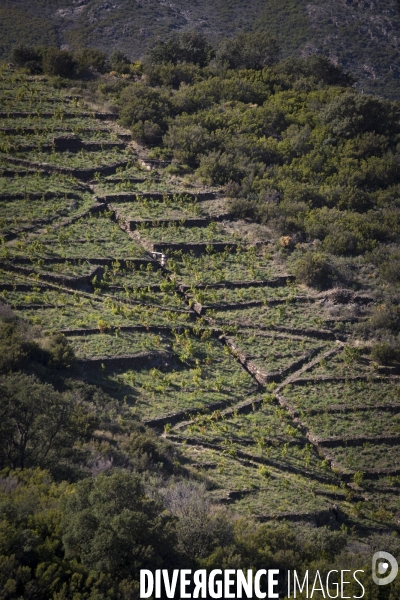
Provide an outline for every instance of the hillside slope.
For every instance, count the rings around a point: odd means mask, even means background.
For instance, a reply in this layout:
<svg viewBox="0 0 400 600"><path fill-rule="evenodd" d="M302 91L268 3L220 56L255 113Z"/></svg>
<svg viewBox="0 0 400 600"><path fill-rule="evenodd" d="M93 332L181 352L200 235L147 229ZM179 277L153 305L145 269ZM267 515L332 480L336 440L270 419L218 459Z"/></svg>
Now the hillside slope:
<svg viewBox="0 0 400 600"><path fill-rule="evenodd" d="M398 459L400 442L400 176L396 106L305 75L311 61L298 61L295 76L281 64L262 71L234 71L212 79L203 68L204 79L175 91L108 75L98 77L99 91L111 83L126 82L119 98L120 114L96 110L83 80L68 89L58 87L59 81L0 66L0 502L0 530L7 532L0 544L0 582L4 600L36 597L44 600L88 598L136 598L140 568L209 567L273 564L282 571L293 563L301 574L313 564L326 573L333 564L349 564L363 571L362 585L368 587L372 549L383 546L397 557L400 551L400 471ZM137 124L155 104L160 99L143 132L154 129L154 117L169 130L161 148L139 145ZM387 586L389 598L400 598L399 578ZM264 208L257 221L237 213ZM189 110L163 122L167 110ZM225 175L237 179L223 189ZM207 173L220 181L201 182ZM228 193L247 193L233 201ZM226 135L234 123L236 136ZM208 134L216 125L219 137ZM348 597L360 594L353 586Z"/></svg>
<svg viewBox="0 0 400 600"><path fill-rule="evenodd" d="M149 43L174 31L194 28L204 33L215 42L222 37L230 36L241 30L266 29L279 38L284 56L299 56L316 52L325 54L352 72L357 78L359 87L365 91L381 94L393 98L398 97L400 16L398 3L394 0L383 0L379 2L359 0L338 0L306 2L302 0L271 0L267 1L225 0L217 3L176 0L172 2L153 0L132 4L126 0L122 0L115 4L101 0L75 0L72 4L61 0L34 0L29 3L25 0L6 0L0 12L0 57L7 58L16 40L24 39L26 43L35 44L57 40L59 45L82 46L95 46L107 51L118 48L128 54L130 58L140 58Z"/></svg>
<svg viewBox="0 0 400 600"><path fill-rule="evenodd" d="M205 476L213 501L229 503L235 513L263 521L286 519L353 528L360 532L398 531L399 499L399 360L377 361L390 340L398 346L398 271L386 275L385 265L363 255L385 236L385 223L391 222L391 246L380 244L380 252L398 253L397 196L397 172L383 171L373 137L367 131L362 139L374 155L361 163L366 180L381 173L374 196L360 198L377 202L372 214L343 188L341 214L336 218L347 241L343 214L366 246L353 253L339 247L344 236L319 232L323 250L329 253L329 278L337 273L339 289L304 285L301 274L292 277L299 260L314 256L316 273L321 254L312 250L314 243L305 241L290 251L291 237L281 237L271 218L265 226L235 218L225 190L216 184L204 188L197 179L176 175L177 164L159 160L135 142L115 122L113 113L91 113L85 100L54 89L41 77L34 78L3 69L1 99L5 108L12 99L15 112L0 112L3 141L0 156L2 209L0 263L0 306L49 335L63 334L74 352L82 382L97 386L178 449L192 477ZM268 103L291 115L293 134L300 119L312 120L303 91L276 92ZM332 172L337 162L335 182L343 186L353 140L347 140L338 148L340 163L309 152L304 162ZM293 156L269 182L283 191L279 210L289 209L282 172L292 175L291 197L299 194L292 168L304 177L299 159ZM313 237L321 218L328 222L333 213L324 207L307 212ZM321 103L344 90L325 87L309 93L308 102ZM251 102L246 123L268 123L268 114ZM280 151L303 147L303 152L311 149L298 135L281 142ZM333 196L314 195L318 203L332 201ZM372 231L367 219L372 216L381 229ZM320 139L321 130L314 127L309 139ZM354 158L351 163L361 189L361 179ZM219 112L216 99L208 118ZM238 113L225 112L225 119L238 118ZM237 145L244 148L246 140L242 132ZM160 253L167 254L167 264L160 260ZM191 87L199 99L199 85ZM334 151L325 145L326 157ZM222 80L217 89L228 89Z"/></svg>

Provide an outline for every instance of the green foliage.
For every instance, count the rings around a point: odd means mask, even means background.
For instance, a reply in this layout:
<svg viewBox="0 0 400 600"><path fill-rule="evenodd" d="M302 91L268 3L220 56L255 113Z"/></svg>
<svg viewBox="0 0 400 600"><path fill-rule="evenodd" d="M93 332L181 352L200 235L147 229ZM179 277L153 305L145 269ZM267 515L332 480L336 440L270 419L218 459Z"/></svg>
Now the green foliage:
<svg viewBox="0 0 400 600"><path fill-rule="evenodd" d="M392 104L373 97L361 95L353 91L348 91L335 97L320 113L320 118L322 123L328 125L333 135L344 137L352 137L369 132L386 135L399 132L399 109Z"/></svg>
<svg viewBox="0 0 400 600"><path fill-rule="evenodd" d="M277 61L279 54L279 45L276 39L263 32L258 32L254 33L240 33L235 38L227 40L221 44L217 52L216 57L217 62L220 66L232 69L251 69L258 70L271 65Z"/></svg>
<svg viewBox="0 0 400 600"><path fill-rule="evenodd" d="M377 363L381 365L388 365L398 361L400 357L400 353L399 349L394 347L390 344L386 342L378 342L372 346L370 355L372 360Z"/></svg>
<svg viewBox="0 0 400 600"><path fill-rule="evenodd" d="M220 508L212 507L204 486L188 482L172 485L165 493L164 500L169 510L177 519L176 526L177 546L184 556L188 557L193 561L206 558L216 548L233 542L233 526L228 514Z"/></svg>
<svg viewBox="0 0 400 600"><path fill-rule="evenodd" d="M176 162L196 168L196 176L206 185L226 185L227 194L236 199L231 208L235 215L271 224L283 235L302 233L308 241L320 239L324 251L338 255L355 255L375 249L378 244L396 242L400 231L400 216L397 199L400 176L397 145L398 109L396 104L348 90L351 78L326 58L314 56L291 64L286 60L266 69L224 70L217 76L210 66L201 70L192 65L186 73L186 85L179 85L183 77L170 62L149 69L146 82L135 83L124 90L120 95L121 122L130 127L135 138L159 147L162 135L166 150L171 151ZM251 36L240 36L230 44L259 51L261 41Z"/></svg>
<svg viewBox="0 0 400 600"><path fill-rule="evenodd" d="M388 304L380 304L374 307L371 311L368 319L365 323L358 325L365 335L383 340L387 337L388 333L392 336L398 334L400 330L400 323L399 308L397 304L386 303Z"/></svg>
<svg viewBox="0 0 400 600"><path fill-rule="evenodd" d="M329 285L331 281L332 272L332 268L326 256L319 252L308 251L302 257L297 260L294 266L294 273L299 282L304 283L307 285L319 288L323 288Z"/></svg>
<svg viewBox="0 0 400 600"><path fill-rule="evenodd" d="M43 72L48 75L68 78L73 76L76 67L76 63L71 53L65 50L60 50L56 48L46 48L43 54Z"/></svg>
<svg viewBox="0 0 400 600"><path fill-rule="evenodd" d="M170 104L169 98L163 91L155 89L150 89L142 83L138 82L124 89L121 94L120 102L121 106L120 119L122 124L131 127L133 137L141 141L151 144L155 144L161 140L162 134L167 130L167 116L169 112Z"/></svg>
<svg viewBox="0 0 400 600"><path fill-rule="evenodd" d="M32 73L37 73L41 72L42 68L42 58L39 52L35 48L21 45L14 48L11 59L16 66L27 68Z"/></svg>
<svg viewBox="0 0 400 600"><path fill-rule="evenodd" d="M296 58L284 59L278 64L276 69L278 73L284 74L294 82L297 80L303 84L307 85L307 80L300 77L308 78L310 84L316 84L321 83L329 85L337 85L346 86L354 84L354 78L348 73L346 73L341 65L333 64L327 57L320 55L312 55L303 60Z"/></svg>
<svg viewBox="0 0 400 600"><path fill-rule="evenodd" d="M191 84L207 77L207 71L192 63L180 63L176 64L164 61L160 63L152 63L147 60L144 64L144 72L146 77L146 81L152 86L164 86L171 87L178 90L181 84Z"/></svg>
<svg viewBox="0 0 400 600"><path fill-rule="evenodd" d="M134 464L135 468L138 472L144 472L154 470L162 470L163 472L172 474L176 469L174 462L175 452L173 446L161 441L155 433L150 430L139 429L131 434L127 440L122 445L122 447Z"/></svg>
<svg viewBox="0 0 400 600"><path fill-rule="evenodd" d="M44 344L44 348L48 350L50 356L49 357L48 365L53 368L60 369L70 368L74 360L74 353L72 348L65 337L61 334L56 334L49 338L47 344Z"/></svg>
<svg viewBox="0 0 400 600"><path fill-rule="evenodd" d="M38 344L34 341L32 328L22 321L18 322L12 316L0 319L0 373L6 373L21 368L28 359L34 356L37 358L39 354L39 349Z"/></svg>
<svg viewBox="0 0 400 600"><path fill-rule="evenodd" d="M26 47L47 46L55 46L57 43L57 36L55 27L51 19L51 15L44 15L43 12L26 10L9 6L2 6L0 9L0 54L1 60L8 59L12 57L13 48L21 45L21 41Z"/></svg>
<svg viewBox="0 0 400 600"><path fill-rule="evenodd" d="M179 63L192 63L204 67L210 60L214 53L213 49L203 34L193 31L186 31L181 33L172 35L164 41L158 41L147 51L147 60L151 63L155 64L164 63L171 63L176 66Z"/></svg>
<svg viewBox="0 0 400 600"><path fill-rule="evenodd" d="M80 72L83 73L93 70L99 73L105 73L107 68L107 54L100 50L92 48L84 48L74 54L74 57L77 63L77 67Z"/></svg>
<svg viewBox="0 0 400 600"><path fill-rule="evenodd" d="M110 67L112 71L115 71L120 74L124 74L129 73L130 69L129 65L131 64L129 60L122 51L118 50L114 50L110 56Z"/></svg>
<svg viewBox="0 0 400 600"><path fill-rule="evenodd" d="M17 319L11 315L0 319L0 373L6 373L29 367L32 368L32 365L45 365L52 368L63 369L70 367L74 359L74 354L72 349L65 337L59 334L52 336L43 337L40 330L29 325L25 321Z"/></svg>
<svg viewBox="0 0 400 600"><path fill-rule="evenodd" d="M74 442L86 439L94 429L97 421L84 404L83 399L76 393L59 393L49 383L41 383L36 376L16 373L4 377L0 380L1 400L0 406L1 424L0 466L15 469L39 466L43 468L48 468L59 475L68 474L68 462L79 462L80 454L73 450Z"/></svg>
<svg viewBox="0 0 400 600"><path fill-rule="evenodd" d="M168 566L174 559L174 536L173 519L164 511L161 503L151 499L145 493L138 475L116 471L110 475L101 474L95 479L87 479L77 484L73 494L66 500L64 514L64 532L63 541L68 559L76 556L85 567L100 572L105 572L114 578L123 579L137 577L138 570L142 568L152 569Z"/></svg>
<svg viewBox="0 0 400 600"><path fill-rule="evenodd" d="M62 548L60 534L61 515L59 505L61 497L65 494L68 487L66 483L54 484L49 474L39 469L20 471L3 471L0 480L0 505L1 509L0 526L2 533L0 537L0 584L3 598L8 600L12 598L23 597L32 591L44 597L49 597L46 588L50 584L50 595L58 588L55 578L50 582L47 573L58 573L58 577L64 578L62 563L59 558Z"/></svg>

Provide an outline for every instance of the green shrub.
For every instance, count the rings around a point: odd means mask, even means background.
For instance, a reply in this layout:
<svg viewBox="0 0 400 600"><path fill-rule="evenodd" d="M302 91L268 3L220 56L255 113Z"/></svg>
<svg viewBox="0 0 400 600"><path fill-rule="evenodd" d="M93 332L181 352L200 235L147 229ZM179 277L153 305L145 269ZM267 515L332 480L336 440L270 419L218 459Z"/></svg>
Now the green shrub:
<svg viewBox="0 0 400 600"><path fill-rule="evenodd" d="M372 336L381 338L386 336L388 332L393 335L398 333L400 330L400 321L399 306L389 304L381 304L373 307L368 321L360 326L366 333L370 333Z"/></svg>
<svg viewBox="0 0 400 600"><path fill-rule="evenodd" d="M32 73L40 73L42 69L42 58L39 53L35 48L22 45L15 47L12 53L12 62L18 66L27 68Z"/></svg>
<svg viewBox="0 0 400 600"><path fill-rule="evenodd" d="M74 443L85 440L96 424L96 420L83 405L80 394L59 393L51 384L41 382L36 376L18 372L0 378L0 468L27 468L36 467L47 468L60 478L71 477L74 463L78 463L83 457L82 450L74 449Z"/></svg>
<svg viewBox="0 0 400 600"><path fill-rule="evenodd" d="M381 365L388 365L399 360L400 356L400 350L394 347L390 344L386 342L378 342L372 346L370 355L372 360L377 363Z"/></svg>
<svg viewBox="0 0 400 600"><path fill-rule="evenodd" d="M161 503L146 496L142 483L138 475L121 471L117 471L109 475L101 474L95 478L89 478L77 484L74 493L70 495L65 504L63 541L67 558L75 558L88 568L109 574L118 580L136 577L140 568L152 569L156 566L168 565L174 558L175 537L173 529L173 519L164 509Z"/></svg>
<svg viewBox="0 0 400 600"><path fill-rule="evenodd" d="M118 50L114 50L110 56L109 62L111 70L116 72L120 74L128 74L130 71L130 62L123 52Z"/></svg>
<svg viewBox="0 0 400 600"><path fill-rule="evenodd" d="M304 60L292 57L283 60L274 67L274 72L290 77L291 81L297 81L302 78L311 78L313 85L316 82L322 82L327 85L335 85L348 86L354 84L354 79L350 74L346 73L340 65L336 65L326 57L321 55L311 55Z"/></svg>
<svg viewBox="0 0 400 600"><path fill-rule="evenodd" d="M243 173L238 168L236 164L236 157L225 152L215 151L200 156L200 165L196 172L197 176L205 183L210 184L223 185L233 180L235 181L240 180Z"/></svg>
<svg viewBox="0 0 400 600"><path fill-rule="evenodd" d="M400 252L398 248L388 247L388 249L384 248L383 257L379 257L382 261L379 265L379 273L382 279L390 283L395 284L400 281Z"/></svg>
<svg viewBox="0 0 400 600"><path fill-rule="evenodd" d="M331 283L333 269L325 255L319 252L309 251L296 261L294 268L294 273L298 281L307 285L318 288L323 288L329 286Z"/></svg>
<svg viewBox="0 0 400 600"><path fill-rule="evenodd" d="M234 38L229 39L223 42L218 49L216 56L217 63L222 66L232 69L261 69L276 62L280 51L279 45L276 38L268 36L266 32L257 32L255 33L241 33Z"/></svg>
<svg viewBox="0 0 400 600"><path fill-rule="evenodd" d="M147 60L151 63L155 64L166 63L171 63L175 65L179 63L192 63L204 67L210 60L214 53L212 47L203 34L193 30L194 31L187 31L172 35L164 41L158 41L147 51Z"/></svg>
<svg viewBox="0 0 400 600"><path fill-rule="evenodd" d="M61 369L69 368L74 361L75 357L74 352L67 339L63 334L57 334L47 339L48 343L46 344L49 355L48 365L52 368Z"/></svg>
<svg viewBox="0 0 400 600"><path fill-rule="evenodd" d="M367 95L362 95L352 90L348 90L334 98L320 113L321 122L329 126L333 134L343 137L352 137L368 131L386 135L391 132L399 132L399 109L392 103Z"/></svg>
<svg viewBox="0 0 400 600"><path fill-rule="evenodd" d="M83 48L75 54L75 59L77 63L77 67L79 71L84 73L88 71L92 70L96 71L100 73L105 73L107 69L108 64L107 58L107 54L100 50L92 48Z"/></svg>
<svg viewBox="0 0 400 600"><path fill-rule="evenodd" d="M159 136L167 130L167 118L170 112L170 103L168 98L163 91L153 89L140 82L128 86L122 91L120 101L120 121L123 126L131 127L134 137L141 141L149 140L149 143L154 143L159 142Z"/></svg>
<svg viewBox="0 0 400 600"><path fill-rule="evenodd" d="M171 126L164 138L164 143L174 152L174 158L180 162L191 165L197 165L199 155L212 147L213 139L207 130L199 124L186 124L183 118L181 123L178 119L175 124Z"/></svg>
<svg viewBox="0 0 400 600"><path fill-rule="evenodd" d="M66 78L70 78L74 76L76 67L76 62L71 53L65 50L60 50L56 48L46 48L43 54L43 70L45 74L52 76L58 76Z"/></svg>
<svg viewBox="0 0 400 600"><path fill-rule="evenodd" d="M156 470L161 469L165 472L174 473L173 457L175 452L173 447L158 437L155 433L150 430L145 430L142 428L130 435L129 439L122 445L124 450L132 460L136 470L139 472L144 472L148 470Z"/></svg>
<svg viewBox="0 0 400 600"><path fill-rule="evenodd" d="M154 63L146 62L144 64L144 71L147 83L152 86L167 86L178 89L182 83L187 85L191 85L203 78L204 71L197 65L190 63L183 63L175 64L171 62Z"/></svg>
<svg viewBox="0 0 400 600"><path fill-rule="evenodd" d="M26 323L11 316L0 319L0 373L8 373L23 368L33 357L41 362L45 361L45 355L40 348L36 340L38 333Z"/></svg>
<svg viewBox="0 0 400 600"><path fill-rule="evenodd" d="M28 366L31 370L34 365L45 365L52 369L64 369L70 367L74 360L74 352L68 341L63 335L59 334L52 336L43 336L42 332L37 328L33 327L26 322L12 316L0 319L0 373L6 373L23 369Z"/></svg>

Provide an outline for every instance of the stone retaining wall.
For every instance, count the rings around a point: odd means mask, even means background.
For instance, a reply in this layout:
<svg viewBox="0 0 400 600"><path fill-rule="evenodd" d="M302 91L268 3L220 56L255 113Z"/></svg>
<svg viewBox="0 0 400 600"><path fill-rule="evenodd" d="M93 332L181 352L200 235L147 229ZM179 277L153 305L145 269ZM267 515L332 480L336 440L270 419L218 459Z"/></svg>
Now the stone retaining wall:
<svg viewBox="0 0 400 600"><path fill-rule="evenodd" d="M147 192L108 194L102 196L101 198L105 203L120 202L132 202L139 201L142 199L149 199L162 201L165 197L172 199L176 196L187 196L193 200L197 199L198 201L216 199L216 192L200 192L196 194L191 192L187 193L177 192L171 192L161 193L156 191L154 192Z"/></svg>
<svg viewBox="0 0 400 600"><path fill-rule="evenodd" d="M180 326L175 327L150 325L133 325L131 326L112 326L105 332L101 331L97 328L91 329L84 328L78 329L68 329L60 330L60 332L67 337L72 336L84 336L104 333L125 332L132 332L159 333L170 334L173 332L180 333L191 328Z"/></svg>
<svg viewBox="0 0 400 600"><path fill-rule="evenodd" d="M170 368L178 365L178 359L172 354L165 352L145 352L133 355L93 357L84 359L79 359L79 364L86 369L98 368L102 365L109 369L138 369L145 368L149 369L154 368Z"/></svg>
<svg viewBox="0 0 400 600"><path fill-rule="evenodd" d="M400 435L384 435L370 436L366 435L364 436L342 437L320 438L310 433L308 437L315 445L322 446L328 448L335 448L343 446L350 447L356 447L361 446L367 443L378 445L380 444L395 445L400 445Z"/></svg>
<svg viewBox="0 0 400 600"><path fill-rule="evenodd" d="M57 284L67 286L73 289L77 289L86 284L90 284L93 277L97 275L100 267L97 267L87 275L78 276L74 277L55 274L39 271L41 281L46 281ZM30 268L21 266L21 265L9 263L0 263L0 267L5 270L22 274L29 276L35 271L35 267Z"/></svg>
<svg viewBox="0 0 400 600"><path fill-rule="evenodd" d="M115 173L118 168L125 168L131 161L127 160L112 164L113 165L108 165L86 168L61 167L56 165L52 165L47 163L37 163L24 159L16 158L5 155L0 155L1 158L12 164L20 164L32 169L45 171L51 173L53 172L72 176L80 180L85 181L91 180L97 172L103 175L110 175Z"/></svg>
<svg viewBox="0 0 400 600"><path fill-rule="evenodd" d="M280 276L272 280L250 280L242 282L235 282L229 281L224 283L202 284L195 284L193 289L237 289L253 287L259 288L266 287L276 288L286 286L287 282L295 281L295 277L291 275L286 275L284 276ZM191 286L187 285L179 285L177 289L183 293L191 289Z"/></svg>
<svg viewBox="0 0 400 600"><path fill-rule="evenodd" d="M51 192L35 193L29 192L25 193L19 192L14 194L0 193L0 202L5 201L22 200L26 199L34 201L39 200L49 200L53 199L60 198L72 199L77 200L81 198L80 194L70 192L60 193Z"/></svg>
<svg viewBox="0 0 400 600"><path fill-rule="evenodd" d="M246 309L254 307L269 306L276 306L288 303L286 299L272 299L268 300L256 300L244 302L230 303L223 304L215 303L216 304L203 305L195 301L192 308L200 315L209 310L214 310L220 312L225 311ZM315 301L313 298L299 296L292 299L292 303L311 303Z"/></svg>

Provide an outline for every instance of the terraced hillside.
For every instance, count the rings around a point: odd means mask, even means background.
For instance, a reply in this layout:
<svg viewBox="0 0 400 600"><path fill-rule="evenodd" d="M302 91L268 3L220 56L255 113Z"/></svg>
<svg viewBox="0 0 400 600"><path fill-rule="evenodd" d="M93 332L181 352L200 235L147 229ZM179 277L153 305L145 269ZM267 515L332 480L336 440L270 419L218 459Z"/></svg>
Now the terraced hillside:
<svg viewBox="0 0 400 600"><path fill-rule="evenodd" d="M334 291L319 293L295 282L283 250L264 228L230 220L223 193L218 189L189 186L179 177L166 174L164 163L146 158L146 151L130 141L129 133L117 126L114 114L95 113L76 96L49 88L43 79L2 70L0 127L1 211L0 286L1 300L17 314L49 332L62 332L72 344L78 359L80 377L98 385L130 407L130 411L177 446L189 471L205 481L215 501L229 503L235 512L262 520L283 519L321 524L336 523L367 532L399 530L400 516L398 451L400 440L399 377L394 367L377 367L357 338L357 324L367 318L375 301L366 284L368 272L353 259L352 267L360 281L360 292Z"/></svg>

